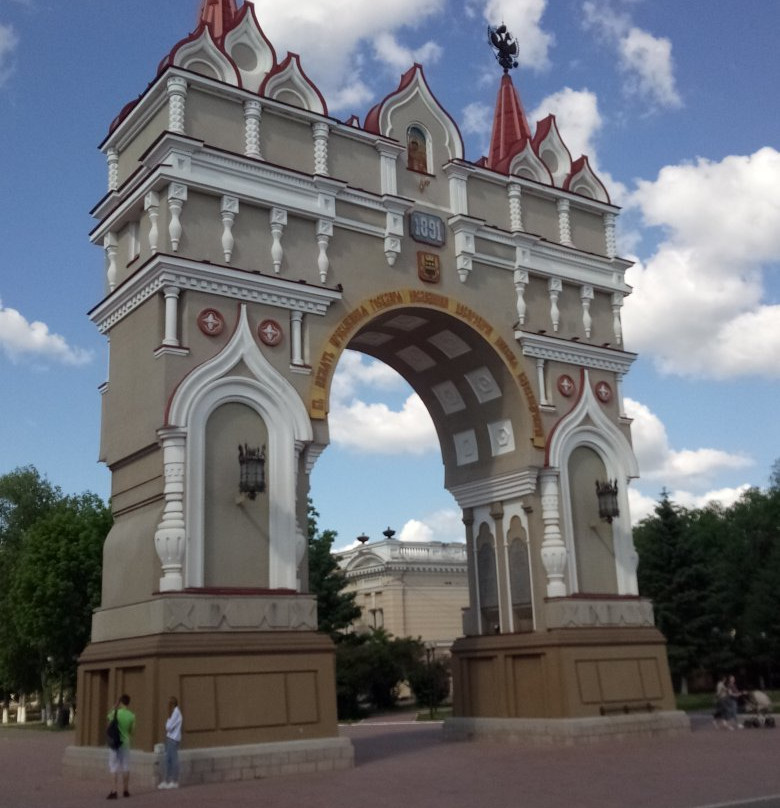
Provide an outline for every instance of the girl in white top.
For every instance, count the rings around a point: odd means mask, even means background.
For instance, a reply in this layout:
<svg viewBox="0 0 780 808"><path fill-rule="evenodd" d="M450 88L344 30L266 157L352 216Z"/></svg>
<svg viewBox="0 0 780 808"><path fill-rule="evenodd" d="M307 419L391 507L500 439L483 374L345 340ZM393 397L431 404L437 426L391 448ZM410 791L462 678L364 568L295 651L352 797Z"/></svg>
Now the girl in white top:
<svg viewBox="0 0 780 808"><path fill-rule="evenodd" d="M183 718L176 697L171 697L168 704L169 716L165 725L166 736L165 741L165 776L157 788L164 789L178 788L179 782L179 765L178 752L181 740Z"/></svg>

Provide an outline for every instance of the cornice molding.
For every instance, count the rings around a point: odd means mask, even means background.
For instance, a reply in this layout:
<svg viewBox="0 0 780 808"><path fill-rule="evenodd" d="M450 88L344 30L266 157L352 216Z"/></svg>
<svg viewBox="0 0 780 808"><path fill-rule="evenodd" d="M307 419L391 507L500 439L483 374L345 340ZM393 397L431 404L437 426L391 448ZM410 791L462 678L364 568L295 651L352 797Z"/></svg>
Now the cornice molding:
<svg viewBox="0 0 780 808"><path fill-rule="evenodd" d="M171 286L184 290L204 291L216 296L324 316L332 303L341 299L341 291L301 284L274 277L256 274L212 264L205 264L172 256L158 254L144 267L136 273L88 314L101 333L106 332L166 286Z"/></svg>
<svg viewBox="0 0 780 808"><path fill-rule="evenodd" d="M626 374L637 357L637 354L581 343L575 343L548 336L520 331L515 331L515 338L520 345L523 355L528 357L566 363L591 369L603 370Z"/></svg>

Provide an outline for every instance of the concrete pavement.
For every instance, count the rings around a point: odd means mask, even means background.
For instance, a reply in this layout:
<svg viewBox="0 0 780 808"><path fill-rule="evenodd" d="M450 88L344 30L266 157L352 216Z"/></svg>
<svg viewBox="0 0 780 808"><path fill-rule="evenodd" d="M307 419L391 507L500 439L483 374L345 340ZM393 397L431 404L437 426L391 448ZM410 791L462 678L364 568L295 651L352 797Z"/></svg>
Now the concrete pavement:
<svg viewBox="0 0 780 808"><path fill-rule="evenodd" d="M516 806L524 808L756 808L780 808L780 729L715 730L708 717L694 718L692 734L680 738L636 740L628 743L553 749L532 749L484 743L444 743L439 723L412 723L411 716L397 715L390 719L377 719L341 728L355 746L356 764L353 770L158 791L135 792L131 776L131 798L120 803L145 808L210 808L214 806L280 808L471 808L479 806ZM66 781L60 773L64 748L73 743L73 733L3 727L0 731L0 758L3 776L0 791L0 808L77 808L104 803L110 782Z"/></svg>

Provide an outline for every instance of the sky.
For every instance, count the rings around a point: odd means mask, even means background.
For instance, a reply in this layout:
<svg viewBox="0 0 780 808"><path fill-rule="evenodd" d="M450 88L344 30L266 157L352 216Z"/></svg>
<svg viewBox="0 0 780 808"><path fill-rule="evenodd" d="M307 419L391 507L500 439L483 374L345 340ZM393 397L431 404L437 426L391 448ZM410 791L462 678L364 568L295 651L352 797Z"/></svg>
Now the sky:
<svg viewBox="0 0 780 808"><path fill-rule="evenodd" d="M360 117L396 87L403 71L420 61L432 91L461 128L469 161L486 153L501 72L487 43L486 25L504 22L519 43L518 68L511 73L531 125L552 112L573 158L585 153L621 211L617 252L635 263L625 277L634 290L622 309L625 347L640 354L623 386L641 476L629 488L633 522L650 514L663 489L681 506L731 505L748 486L765 487L780 450L777 404L780 374L780 101L776 35L780 27L780 4L775 0L454 0L295 0L256 0L256 15L281 60L288 50L301 54L303 69L322 91L333 118ZM110 472L98 462L101 384L106 380L107 347L86 314L104 295L104 251L89 243L90 211L108 189L105 159L97 149L115 115L153 80L159 62L197 24L198 0L0 0L0 474L31 464L64 492L109 495ZM433 426L418 397L393 371L358 354L345 353L334 380L330 414L331 443L313 470L311 492L321 528L337 531L336 548L348 547L360 533L377 540L388 526L405 540L462 541L463 529L455 500L443 487L443 466Z"/></svg>

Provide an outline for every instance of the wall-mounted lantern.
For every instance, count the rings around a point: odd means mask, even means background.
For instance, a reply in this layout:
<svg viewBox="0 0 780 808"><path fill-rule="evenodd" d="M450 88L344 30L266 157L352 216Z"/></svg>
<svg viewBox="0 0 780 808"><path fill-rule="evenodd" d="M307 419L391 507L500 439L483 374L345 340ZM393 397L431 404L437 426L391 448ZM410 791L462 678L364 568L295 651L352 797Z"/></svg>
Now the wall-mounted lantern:
<svg viewBox="0 0 780 808"><path fill-rule="evenodd" d="M261 448L250 448L245 444L239 447L239 456L240 472L239 491L241 495L245 495L254 500L257 494L265 491L265 445Z"/></svg>
<svg viewBox="0 0 780 808"><path fill-rule="evenodd" d="M599 517L611 524L614 518L619 517L619 510L617 498L618 492L618 485L617 480L610 481L608 480L604 482L596 481L596 489L598 501L599 513Z"/></svg>

